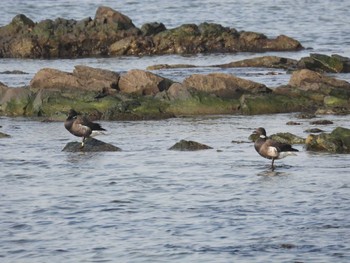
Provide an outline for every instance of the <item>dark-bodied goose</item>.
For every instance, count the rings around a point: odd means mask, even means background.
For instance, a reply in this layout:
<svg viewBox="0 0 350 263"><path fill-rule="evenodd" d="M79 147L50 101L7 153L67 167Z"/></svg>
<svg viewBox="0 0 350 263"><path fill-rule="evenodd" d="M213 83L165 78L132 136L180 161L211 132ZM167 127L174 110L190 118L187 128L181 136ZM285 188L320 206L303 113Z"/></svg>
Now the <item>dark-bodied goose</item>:
<svg viewBox="0 0 350 263"><path fill-rule="evenodd" d="M72 134L79 137L82 137L82 147L84 147L84 142L86 138L90 137L94 132L95 131L104 131L106 130L99 125L101 124L91 122L85 117L78 114L75 110L71 109L68 114L68 116L64 124L65 128Z"/></svg>
<svg viewBox="0 0 350 263"><path fill-rule="evenodd" d="M261 127L254 132L254 133L258 135L259 135L259 137L255 142L254 146L257 152L263 157L268 159L272 159L272 161L271 168L274 169L274 163L275 159L281 159L286 157L290 155L295 155L294 151L295 152L298 152L298 150L293 148L290 144L285 143L281 143L267 138L265 129Z"/></svg>

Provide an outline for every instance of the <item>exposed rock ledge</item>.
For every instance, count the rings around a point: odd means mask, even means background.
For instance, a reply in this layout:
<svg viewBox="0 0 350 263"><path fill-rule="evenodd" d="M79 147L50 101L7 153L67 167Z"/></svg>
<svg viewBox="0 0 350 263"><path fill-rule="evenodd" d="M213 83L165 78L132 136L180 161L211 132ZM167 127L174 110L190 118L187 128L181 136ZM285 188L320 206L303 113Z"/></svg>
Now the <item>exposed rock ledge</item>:
<svg viewBox="0 0 350 263"><path fill-rule="evenodd" d="M277 51L293 51L303 49L302 45L296 40L284 35L280 35L274 39L267 38L264 34L252 32L238 31L233 28L224 27L218 24L211 23L191 24L184 24L176 28L168 29L161 23L156 22L144 24L141 28L137 28L129 17L108 7L101 6L97 10L94 19L89 17L80 21L70 19L58 18L54 20L48 19L36 23L29 18L22 14L15 16L10 24L0 28L0 57L29 58L71 58L93 56L143 55L160 54L188 54L222 52L254 52Z"/></svg>

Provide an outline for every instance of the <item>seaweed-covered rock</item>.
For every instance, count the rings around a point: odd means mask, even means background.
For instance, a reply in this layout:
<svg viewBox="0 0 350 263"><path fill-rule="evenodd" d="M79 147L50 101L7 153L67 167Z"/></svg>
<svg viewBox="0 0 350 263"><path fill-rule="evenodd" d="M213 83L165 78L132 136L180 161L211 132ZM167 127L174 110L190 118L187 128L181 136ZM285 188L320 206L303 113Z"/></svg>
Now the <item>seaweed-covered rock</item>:
<svg viewBox="0 0 350 263"><path fill-rule="evenodd" d="M32 95L33 95L31 91L27 88L11 88L4 86L0 87L0 112L5 115L16 116L21 116L29 114L28 109Z"/></svg>
<svg viewBox="0 0 350 263"><path fill-rule="evenodd" d="M306 139L306 149L310 151L317 151L335 153L350 153L350 129L340 127L336 127L331 133L322 133L318 135L310 134Z"/></svg>
<svg viewBox="0 0 350 263"><path fill-rule="evenodd" d="M213 148L204 144L199 143L194 141L181 140L181 141L176 143L176 144L169 148L169 150L187 151L196 151L200 150L213 149Z"/></svg>
<svg viewBox="0 0 350 263"><path fill-rule="evenodd" d="M330 56L322 54L310 54L310 56L309 57L305 57L299 60L298 63L298 68L305 69L322 72L341 73L346 73L350 72L350 58L344 57L338 55L334 55Z"/></svg>
<svg viewBox="0 0 350 263"><path fill-rule="evenodd" d="M306 139L288 132L285 133L279 133L271 135L270 138L276 141L278 141L282 143L295 144L304 144Z"/></svg>
<svg viewBox="0 0 350 263"><path fill-rule="evenodd" d="M121 151L121 149L115 146L93 138L87 138L84 143L84 144L83 148L81 142L70 142L64 147L62 151L71 152L110 152Z"/></svg>

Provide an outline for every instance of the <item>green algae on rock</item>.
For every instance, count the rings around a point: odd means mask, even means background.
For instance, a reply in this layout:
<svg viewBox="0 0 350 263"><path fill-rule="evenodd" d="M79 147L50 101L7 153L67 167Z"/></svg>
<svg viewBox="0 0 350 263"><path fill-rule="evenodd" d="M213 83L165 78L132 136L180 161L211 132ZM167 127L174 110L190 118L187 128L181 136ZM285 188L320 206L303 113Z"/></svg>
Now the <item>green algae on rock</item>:
<svg viewBox="0 0 350 263"><path fill-rule="evenodd" d="M337 127L330 133L322 133L318 135L310 134L306 139L306 149L309 151L317 151L335 153L350 153L350 129L345 128L341 127Z"/></svg>

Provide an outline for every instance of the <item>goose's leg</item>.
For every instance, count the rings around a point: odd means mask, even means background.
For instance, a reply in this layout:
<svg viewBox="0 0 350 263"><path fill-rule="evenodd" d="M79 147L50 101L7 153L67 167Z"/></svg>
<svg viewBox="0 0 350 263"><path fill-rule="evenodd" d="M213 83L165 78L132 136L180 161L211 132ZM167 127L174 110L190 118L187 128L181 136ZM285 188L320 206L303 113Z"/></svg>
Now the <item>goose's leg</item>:
<svg viewBox="0 0 350 263"><path fill-rule="evenodd" d="M272 158L272 161L271 168L273 172L275 168L274 164L274 160L276 159Z"/></svg>
<svg viewBox="0 0 350 263"><path fill-rule="evenodd" d="M81 145L81 148L85 147L84 146L85 137L83 137Z"/></svg>

